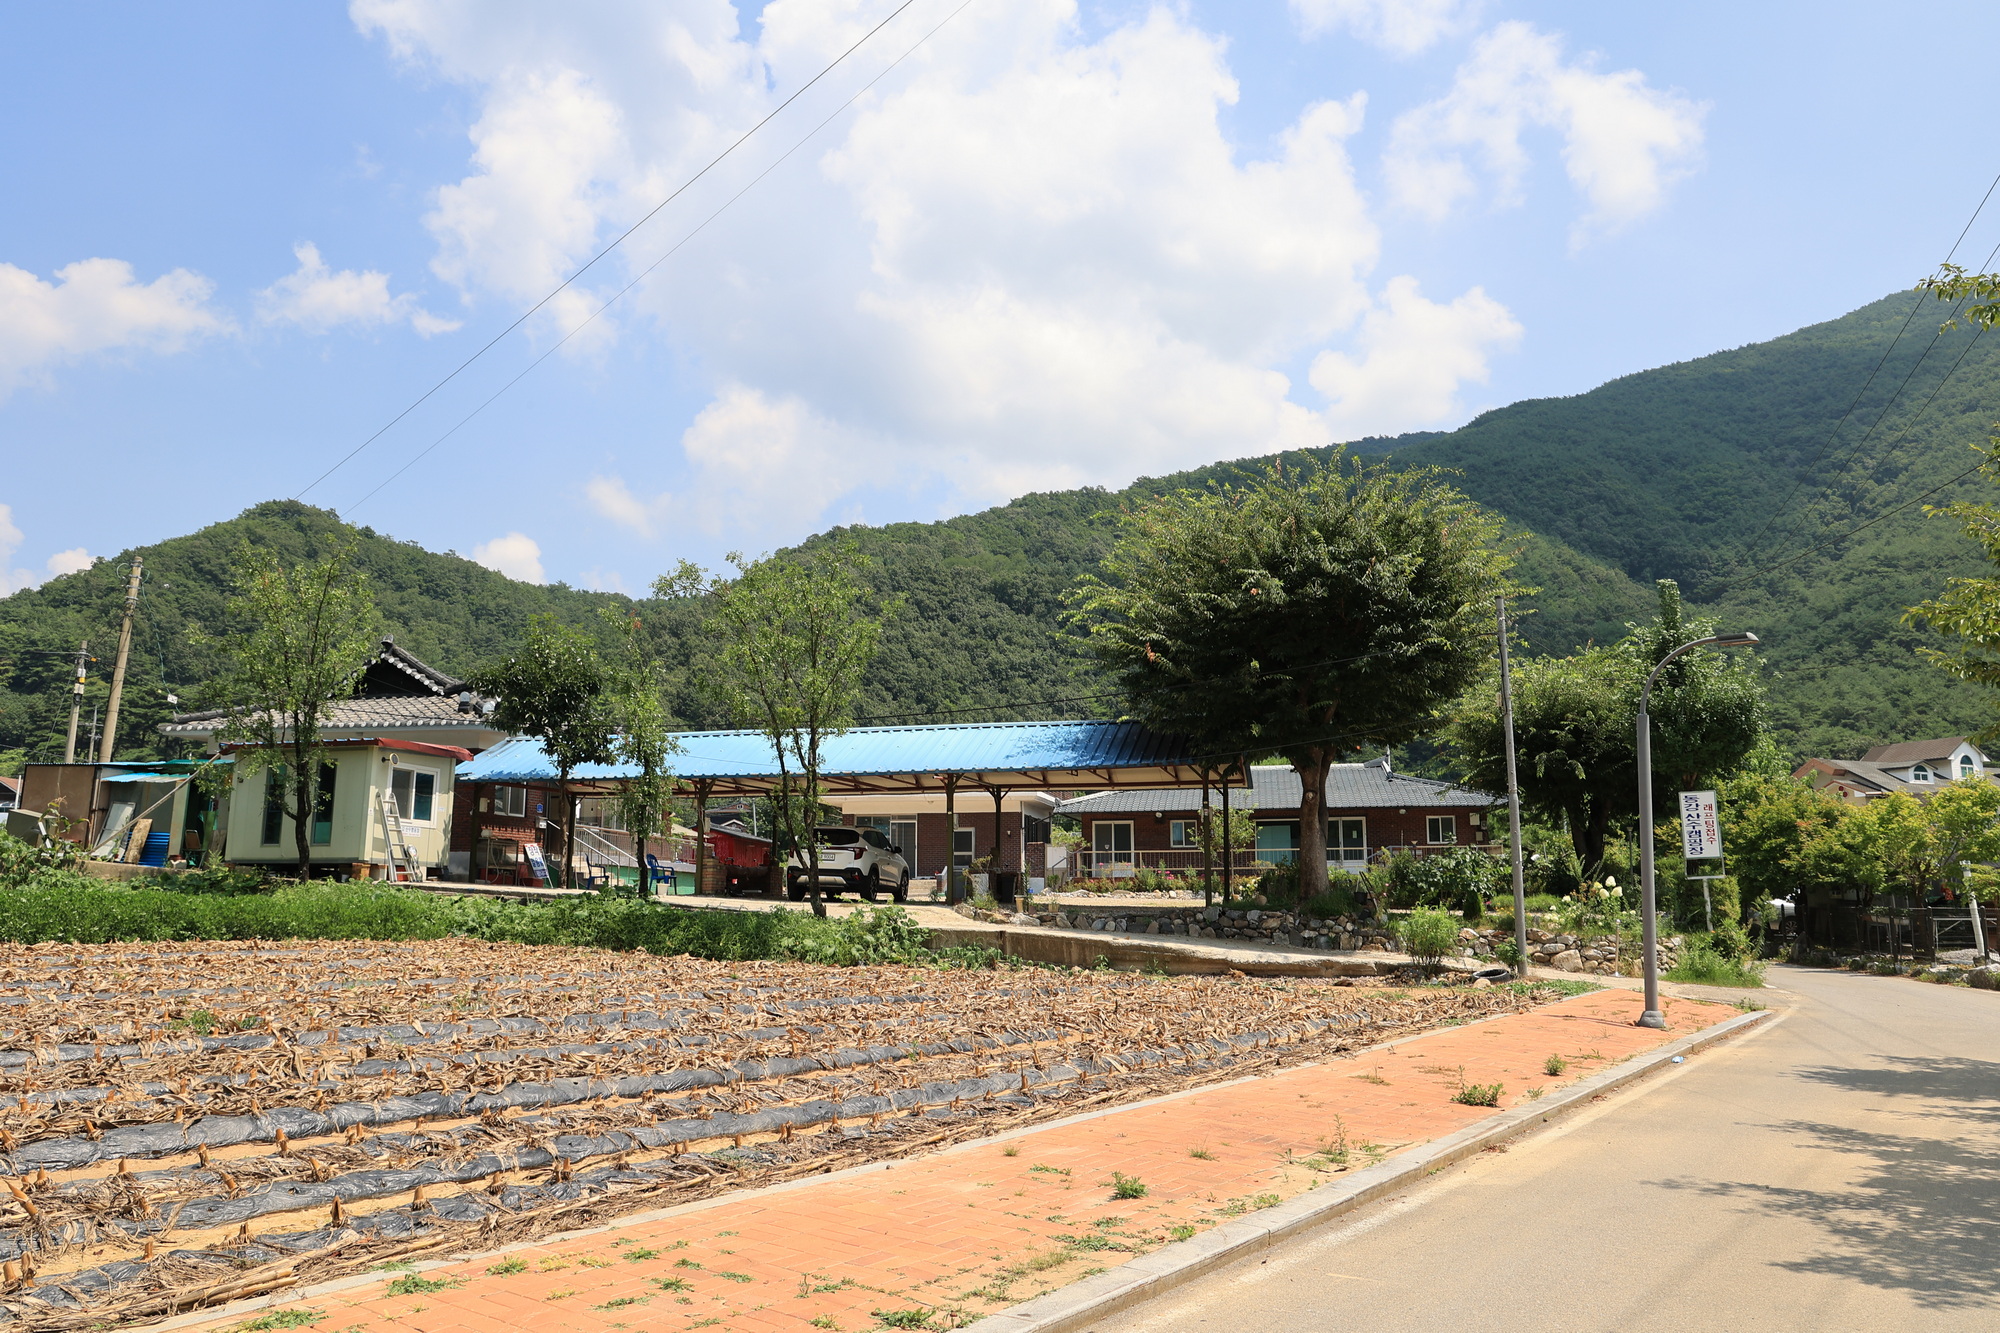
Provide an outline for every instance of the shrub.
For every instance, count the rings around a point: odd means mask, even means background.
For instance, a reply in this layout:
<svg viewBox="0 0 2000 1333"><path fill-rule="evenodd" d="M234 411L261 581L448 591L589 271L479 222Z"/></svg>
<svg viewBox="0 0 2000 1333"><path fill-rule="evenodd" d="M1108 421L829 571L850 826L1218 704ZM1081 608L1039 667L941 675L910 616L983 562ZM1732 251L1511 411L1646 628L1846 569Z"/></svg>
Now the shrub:
<svg viewBox="0 0 2000 1333"><path fill-rule="evenodd" d="M1472 847L1460 847L1421 858L1404 852L1393 855L1384 867L1390 905L1402 907L1428 906L1454 910L1476 918L1482 908L1484 897L1495 889L1508 872L1501 861Z"/></svg>
<svg viewBox="0 0 2000 1333"><path fill-rule="evenodd" d="M137 882L138 886L177 893L235 895L268 893L279 885L265 870L219 865L212 867L175 872L162 872L142 877Z"/></svg>
<svg viewBox="0 0 2000 1333"><path fill-rule="evenodd" d="M1530 913L1548 913L1556 911L1560 905L1561 899L1555 895L1537 892L1526 895L1525 906Z"/></svg>
<svg viewBox="0 0 2000 1333"><path fill-rule="evenodd" d="M23 887L52 872L67 872L84 879L77 869L85 858L84 850L79 844L51 837L38 846L0 830L0 888Z"/></svg>
<svg viewBox="0 0 2000 1333"><path fill-rule="evenodd" d="M1149 1191L1149 1187L1136 1177L1129 1176L1121 1172L1113 1172L1113 1197L1117 1199L1134 1199L1145 1197Z"/></svg>
<svg viewBox="0 0 2000 1333"><path fill-rule="evenodd" d="M1748 934L1738 922L1724 919L1706 938L1706 945L1719 956L1741 962L1752 957L1754 949Z"/></svg>
<svg viewBox="0 0 2000 1333"><path fill-rule="evenodd" d="M1522 962L1523 954L1513 939L1506 939L1495 945L1494 953L1497 960L1510 968L1518 968Z"/></svg>
<svg viewBox="0 0 2000 1333"><path fill-rule="evenodd" d="M1318 919L1323 919L1357 915L1360 909L1346 881L1354 877L1341 874L1331 876L1328 891L1314 896L1305 903L1302 911L1305 916Z"/></svg>
<svg viewBox="0 0 2000 1333"><path fill-rule="evenodd" d="M1718 954L1704 942L1694 939L1683 949L1678 964L1665 975L1669 980L1682 983L1741 988L1763 987L1764 965Z"/></svg>
<svg viewBox="0 0 2000 1333"><path fill-rule="evenodd" d="M1434 968L1458 945L1458 925L1445 911L1420 906L1399 924L1398 933L1405 950L1421 965Z"/></svg>
<svg viewBox="0 0 2000 1333"><path fill-rule="evenodd" d="M1489 1085L1469 1084L1462 1086L1452 1099L1455 1103L1481 1107L1497 1107L1504 1092L1504 1085L1498 1082Z"/></svg>
<svg viewBox="0 0 2000 1333"><path fill-rule="evenodd" d="M1299 867L1295 859L1277 865L1263 872L1248 891L1253 895L1263 896L1270 905L1290 905L1297 900L1299 881Z"/></svg>

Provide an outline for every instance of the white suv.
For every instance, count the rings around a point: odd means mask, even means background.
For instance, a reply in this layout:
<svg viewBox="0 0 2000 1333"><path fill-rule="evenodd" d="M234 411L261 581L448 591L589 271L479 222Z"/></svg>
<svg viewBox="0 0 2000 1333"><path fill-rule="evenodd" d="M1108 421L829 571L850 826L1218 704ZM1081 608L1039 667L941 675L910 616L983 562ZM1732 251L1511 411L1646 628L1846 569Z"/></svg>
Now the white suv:
<svg viewBox="0 0 2000 1333"><path fill-rule="evenodd" d="M900 848L890 843L885 835L876 829L828 826L815 829L817 864L810 876L795 854L788 875L788 893L793 901L806 899L812 879L816 879L823 892L830 887L836 895L845 890L857 890L866 901L876 901L881 890L888 889L897 903L906 901L911 869Z"/></svg>

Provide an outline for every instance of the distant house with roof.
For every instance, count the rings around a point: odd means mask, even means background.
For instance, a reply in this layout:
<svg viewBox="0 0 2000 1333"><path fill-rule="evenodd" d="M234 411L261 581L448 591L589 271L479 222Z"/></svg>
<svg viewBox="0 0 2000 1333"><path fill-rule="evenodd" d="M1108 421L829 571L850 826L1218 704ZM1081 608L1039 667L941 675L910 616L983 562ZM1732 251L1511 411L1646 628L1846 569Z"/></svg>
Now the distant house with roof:
<svg viewBox="0 0 2000 1333"><path fill-rule="evenodd" d="M1793 776L1810 780L1815 787L1834 791L1844 799L1859 803L1897 792L1923 797L1952 781L1989 775L1989 762L1983 752L1966 737L1956 736L1927 740L1903 742L1873 747L1859 760L1808 758L1795 769Z"/></svg>
<svg viewBox="0 0 2000 1333"><path fill-rule="evenodd" d="M507 734L489 719L495 702L471 689L468 683L429 666L386 636L363 670L351 696L331 702L324 717L321 734L328 739L391 739L461 748L477 754L507 739ZM219 709L176 715L158 728L165 737L199 743L212 752L218 746L215 739L231 712Z"/></svg>
<svg viewBox="0 0 2000 1333"><path fill-rule="evenodd" d="M1405 849L1423 853L1460 845L1487 846L1490 813L1502 798L1448 782L1395 772L1389 755L1362 763L1333 765L1326 782L1327 854L1331 865L1357 870L1384 853ZM1131 865L1168 870L1196 869L1201 865L1199 830L1201 794L1198 788L1102 792L1062 802L1057 813L1078 819L1082 826L1081 866L1087 872L1117 873L1116 867ZM1232 788L1231 809L1252 811L1257 827L1254 859L1276 863L1295 857L1299 847L1301 780L1289 765L1251 765L1249 789ZM1220 812L1220 791L1211 794L1212 808ZM1254 856L1238 853L1239 864Z"/></svg>

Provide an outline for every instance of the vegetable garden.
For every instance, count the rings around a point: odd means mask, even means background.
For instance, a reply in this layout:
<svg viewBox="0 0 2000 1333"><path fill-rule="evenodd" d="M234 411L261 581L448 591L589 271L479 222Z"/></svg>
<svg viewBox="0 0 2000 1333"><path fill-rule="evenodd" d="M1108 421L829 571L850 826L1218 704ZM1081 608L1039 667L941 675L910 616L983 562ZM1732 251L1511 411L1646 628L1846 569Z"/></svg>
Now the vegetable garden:
<svg viewBox="0 0 2000 1333"><path fill-rule="evenodd" d="M0 1046L0 1317L23 1329L100 1328L326 1279L416 1254L473 1251L713 1194L921 1150L1028 1122L1337 1053L1424 1028L1532 1006L1559 993L1511 988L1386 990L1315 982L1153 977L1107 972L820 966L794 962L729 962L456 938L389 944L362 941L49 944L0 950L0 1006L13 1031Z"/></svg>

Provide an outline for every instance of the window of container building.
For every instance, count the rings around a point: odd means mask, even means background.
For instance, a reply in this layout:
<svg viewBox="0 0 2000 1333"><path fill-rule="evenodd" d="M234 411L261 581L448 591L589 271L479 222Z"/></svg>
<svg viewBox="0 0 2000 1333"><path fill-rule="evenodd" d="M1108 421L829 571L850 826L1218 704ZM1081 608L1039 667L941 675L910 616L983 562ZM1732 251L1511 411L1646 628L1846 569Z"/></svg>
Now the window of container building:
<svg viewBox="0 0 2000 1333"><path fill-rule="evenodd" d="M391 786L399 817L417 822L429 823L433 817L436 776L431 772L397 767L392 774Z"/></svg>
<svg viewBox="0 0 2000 1333"><path fill-rule="evenodd" d="M319 784L310 835L310 844L323 846L331 844L338 766L333 763L323 763L320 769Z"/></svg>

